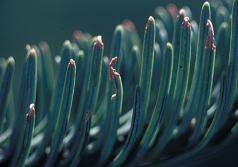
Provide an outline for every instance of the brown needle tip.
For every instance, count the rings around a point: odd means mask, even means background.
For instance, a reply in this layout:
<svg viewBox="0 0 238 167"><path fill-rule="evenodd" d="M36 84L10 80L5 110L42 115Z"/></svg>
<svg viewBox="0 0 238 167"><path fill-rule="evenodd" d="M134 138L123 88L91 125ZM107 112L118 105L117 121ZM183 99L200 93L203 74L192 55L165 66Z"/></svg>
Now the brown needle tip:
<svg viewBox="0 0 238 167"><path fill-rule="evenodd" d="M215 43L214 35L214 31L212 22L208 19L206 25L208 29L208 34L206 44L206 48L216 49L214 48L216 48Z"/></svg>

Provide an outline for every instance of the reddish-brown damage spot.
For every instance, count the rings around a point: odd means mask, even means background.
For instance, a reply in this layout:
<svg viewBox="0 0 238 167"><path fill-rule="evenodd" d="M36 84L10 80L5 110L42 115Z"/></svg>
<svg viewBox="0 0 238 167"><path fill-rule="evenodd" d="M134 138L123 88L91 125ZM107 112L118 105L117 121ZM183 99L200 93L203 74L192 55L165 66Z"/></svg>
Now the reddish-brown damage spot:
<svg viewBox="0 0 238 167"><path fill-rule="evenodd" d="M102 41L102 36L98 35L100 36L97 36L95 41L93 45L94 49L96 47L103 48L104 47L104 43Z"/></svg>
<svg viewBox="0 0 238 167"><path fill-rule="evenodd" d="M71 65L75 65L75 61L72 59L71 58L68 64Z"/></svg>
<svg viewBox="0 0 238 167"><path fill-rule="evenodd" d="M109 65L109 79L111 80L115 78L117 78L121 75L116 71L117 70L113 68L113 65L117 63L118 59L117 57L113 57L110 62Z"/></svg>
<svg viewBox="0 0 238 167"><path fill-rule="evenodd" d="M151 16L149 16L148 21L149 22L151 23L153 21L153 17Z"/></svg>
<svg viewBox="0 0 238 167"><path fill-rule="evenodd" d="M214 35L214 31L212 22L208 19L206 25L208 29L208 34L206 44L206 48L216 49L214 48L216 48L215 43Z"/></svg>
<svg viewBox="0 0 238 167"><path fill-rule="evenodd" d="M28 56L36 56L37 54L35 49L33 48L31 48L28 54L30 55Z"/></svg>
<svg viewBox="0 0 238 167"><path fill-rule="evenodd" d="M145 32L147 32L149 28L149 26L151 26L153 22L153 17L151 16L149 16L148 20L145 27Z"/></svg>
<svg viewBox="0 0 238 167"><path fill-rule="evenodd" d="M184 19L182 23L182 25L184 28L188 28L192 26L191 25L189 17L184 17Z"/></svg>
<svg viewBox="0 0 238 167"><path fill-rule="evenodd" d="M117 70L113 68L113 65L117 63L118 59L117 57L113 57L110 62L109 65L109 79L111 80L117 78L121 77L120 76L120 74L116 71ZM118 94L118 87L117 82L115 82L116 92L115 93L117 97Z"/></svg>

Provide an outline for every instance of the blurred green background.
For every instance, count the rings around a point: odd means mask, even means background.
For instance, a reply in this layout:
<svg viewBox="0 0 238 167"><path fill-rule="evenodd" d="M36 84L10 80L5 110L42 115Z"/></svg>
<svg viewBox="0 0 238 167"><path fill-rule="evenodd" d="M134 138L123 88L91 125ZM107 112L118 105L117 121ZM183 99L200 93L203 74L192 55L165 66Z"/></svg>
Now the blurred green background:
<svg viewBox="0 0 238 167"><path fill-rule="evenodd" d="M138 31L141 37L142 36L147 17L153 14L155 7L160 5L165 6L169 3L175 3L180 8L186 5L190 7L196 20L199 16L201 6L204 1L194 0L120 0L115 1L113 0L0 0L0 19L1 23L0 30L0 56L6 57L11 56L15 57L17 62L24 57L24 48L26 44L36 44L43 40L47 41L52 49L53 55L60 53L60 48L64 40L71 39L74 30L80 30L91 33L93 35L102 35L104 40L107 54L109 48L113 31L116 25L125 19L130 19L135 22Z"/></svg>

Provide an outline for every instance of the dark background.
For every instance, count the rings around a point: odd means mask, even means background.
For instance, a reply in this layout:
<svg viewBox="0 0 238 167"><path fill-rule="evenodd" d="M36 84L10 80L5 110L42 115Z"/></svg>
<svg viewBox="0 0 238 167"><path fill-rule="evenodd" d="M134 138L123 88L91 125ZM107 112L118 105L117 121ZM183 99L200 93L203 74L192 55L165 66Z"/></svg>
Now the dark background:
<svg viewBox="0 0 238 167"><path fill-rule="evenodd" d="M154 9L158 6L162 6L166 7L167 4L174 3L180 8L184 6L189 6L193 12L194 18L198 20L200 13L201 7L204 0L198 1L200 0L0 0L0 57L5 57L14 56L16 63L15 82L20 81L20 73L25 55L25 48L26 44L37 44L41 41L47 41L54 56L60 53L60 49L64 41L72 38L72 33L76 30L80 30L84 32L88 32L93 35L102 35L105 46L105 54L109 53L111 38L115 27L125 19L131 19L135 24L140 36L143 37L143 33L146 21L149 16L154 14Z"/></svg>
<svg viewBox="0 0 238 167"><path fill-rule="evenodd" d="M196 20L200 14L200 9L204 1L194 0L116 0L118 1L112 0L0 0L0 57L5 57L12 56L16 58L17 63L24 58L24 48L26 44L36 44L43 40L47 41L52 49L53 55L58 54L64 40L71 39L74 30L80 30L91 33L93 35L102 35L104 40L107 54L109 48L113 31L116 25L125 19L130 19L135 22L138 31L141 37L142 36L147 17L153 14L155 7L159 5L165 6L169 3L175 3L180 8L186 5L190 7Z"/></svg>

